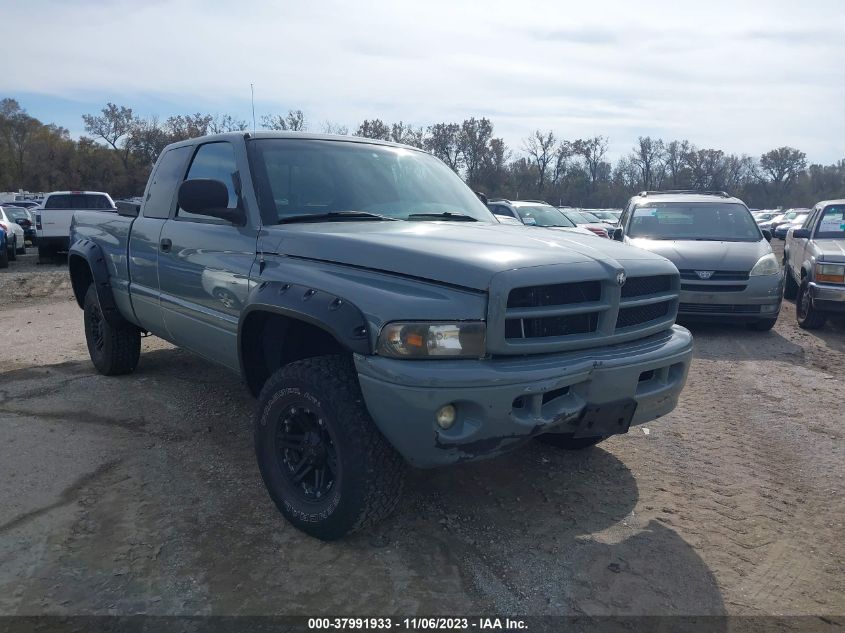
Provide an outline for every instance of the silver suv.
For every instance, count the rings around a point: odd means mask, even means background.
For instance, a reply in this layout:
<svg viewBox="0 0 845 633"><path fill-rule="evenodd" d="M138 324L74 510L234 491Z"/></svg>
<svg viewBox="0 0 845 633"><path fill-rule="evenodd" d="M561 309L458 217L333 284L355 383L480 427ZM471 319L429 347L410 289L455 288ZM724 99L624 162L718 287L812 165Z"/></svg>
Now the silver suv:
<svg viewBox="0 0 845 633"><path fill-rule="evenodd" d="M715 319L746 323L752 329L762 331L771 329L775 323L780 309L784 277L769 243L772 233L760 229L743 201L722 192L686 191L643 191L630 199L614 233L614 239L657 253L671 260L678 267L681 277L679 319Z"/></svg>

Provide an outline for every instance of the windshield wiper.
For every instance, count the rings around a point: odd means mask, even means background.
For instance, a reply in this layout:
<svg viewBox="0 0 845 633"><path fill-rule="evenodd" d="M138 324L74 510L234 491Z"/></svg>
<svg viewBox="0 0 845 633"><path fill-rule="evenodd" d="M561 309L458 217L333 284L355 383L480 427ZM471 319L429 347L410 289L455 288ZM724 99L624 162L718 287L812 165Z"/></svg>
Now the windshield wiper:
<svg viewBox="0 0 845 633"><path fill-rule="evenodd" d="M450 212L437 213L413 213L408 215L408 220L415 219L419 219L421 220L430 219L451 221L476 222L479 220L471 216L457 212Z"/></svg>
<svg viewBox="0 0 845 633"><path fill-rule="evenodd" d="M339 220L363 220L396 221L399 219L391 217L363 211L336 211L316 214L303 214L284 217L279 219L279 224L290 223L325 222Z"/></svg>

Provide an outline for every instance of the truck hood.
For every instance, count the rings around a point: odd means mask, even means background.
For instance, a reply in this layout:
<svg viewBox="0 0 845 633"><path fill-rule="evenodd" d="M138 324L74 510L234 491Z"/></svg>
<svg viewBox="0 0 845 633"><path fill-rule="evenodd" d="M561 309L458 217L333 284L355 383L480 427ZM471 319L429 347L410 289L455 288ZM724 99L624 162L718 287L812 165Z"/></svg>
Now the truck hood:
<svg viewBox="0 0 845 633"><path fill-rule="evenodd" d="M815 240L815 247L818 251L818 261L837 263L845 263L845 240L836 238L823 238Z"/></svg>
<svg viewBox="0 0 845 633"><path fill-rule="evenodd" d="M493 276L502 271L549 265L596 261L610 267L625 268L627 263L638 260L665 261L662 257L621 243L573 232L497 224L441 222L376 222L370 221L281 225L262 228L260 248L262 252L350 265L421 278L481 290L487 289Z"/></svg>
<svg viewBox="0 0 845 633"><path fill-rule="evenodd" d="M655 240L643 238L632 238L627 243L666 257L675 264L679 270L697 270L750 271L759 259L772 251L767 241L747 242L706 241L688 240Z"/></svg>

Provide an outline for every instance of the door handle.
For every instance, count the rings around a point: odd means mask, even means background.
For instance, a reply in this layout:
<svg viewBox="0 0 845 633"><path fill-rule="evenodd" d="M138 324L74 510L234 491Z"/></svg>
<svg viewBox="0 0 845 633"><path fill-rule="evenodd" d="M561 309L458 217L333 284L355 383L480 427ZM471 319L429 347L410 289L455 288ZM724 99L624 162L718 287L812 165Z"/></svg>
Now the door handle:
<svg viewBox="0 0 845 633"><path fill-rule="evenodd" d="M167 238L163 238L160 242L160 250L163 252L168 252L170 251L172 246L172 242L171 240Z"/></svg>

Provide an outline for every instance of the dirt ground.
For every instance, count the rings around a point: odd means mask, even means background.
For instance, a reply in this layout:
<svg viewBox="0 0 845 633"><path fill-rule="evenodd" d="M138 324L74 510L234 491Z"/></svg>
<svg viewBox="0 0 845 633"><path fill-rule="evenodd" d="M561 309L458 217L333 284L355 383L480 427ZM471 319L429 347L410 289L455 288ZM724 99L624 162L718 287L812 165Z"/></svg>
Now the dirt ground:
<svg viewBox="0 0 845 633"><path fill-rule="evenodd" d="M485 613L538 614L845 614L845 375L845 322L840 318L816 333L799 330L788 301L773 332L756 334L740 326L693 325L695 358L680 405L672 414L581 453L567 453L534 443L502 458L433 471L412 471L399 512L378 528L329 545L303 536L282 520L264 491L253 456L251 418L255 403L233 375L156 339L144 339L141 364L134 375L113 379L94 374L82 334L82 315L71 298L64 268L35 266L30 257L0 274L0 319L5 324L0 353L0 614L406 614Z"/></svg>

